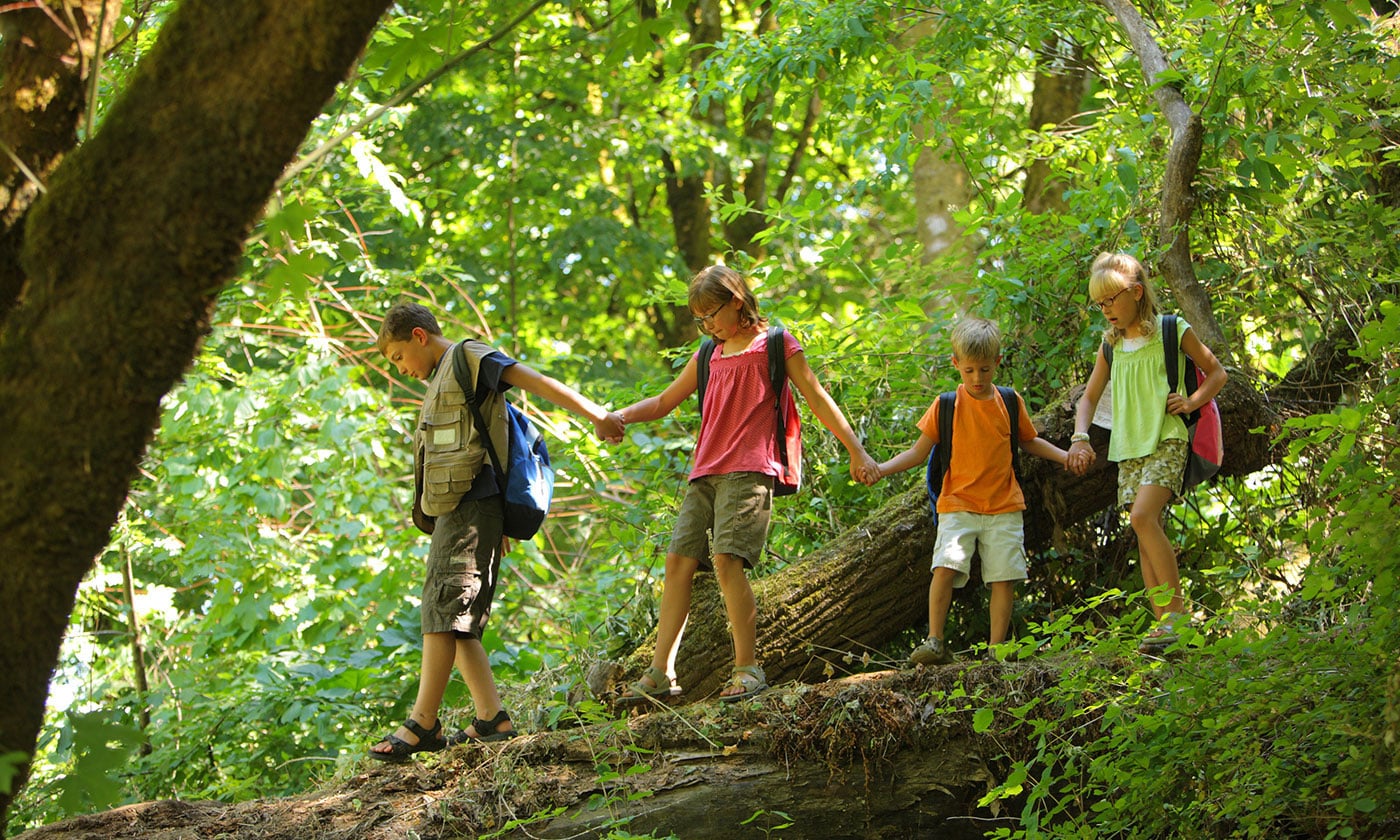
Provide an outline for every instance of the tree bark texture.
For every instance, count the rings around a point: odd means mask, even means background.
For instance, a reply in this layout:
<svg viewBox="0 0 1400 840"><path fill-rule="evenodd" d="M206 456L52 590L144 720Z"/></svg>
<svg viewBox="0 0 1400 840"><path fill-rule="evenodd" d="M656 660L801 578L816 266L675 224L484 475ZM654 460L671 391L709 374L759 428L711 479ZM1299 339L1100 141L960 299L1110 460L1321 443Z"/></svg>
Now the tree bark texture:
<svg viewBox="0 0 1400 840"><path fill-rule="evenodd" d="M1148 83L1154 86L1154 96L1171 131L1172 138L1163 180L1158 222L1159 271L1174 291L1177 303L1200 339L1227 363L1231 357L1222 330L1211 309L1209 297L1196 278L1190 249L1189 224L1196 205L1195 182L1202 150L1203 128L1201 120L1174 85L1162 82L1162 77L1170 68L1165 55L1131 0L1101 0L1127 34Z"/></svg>
<svg viewBox="0 0 1400 840"><path fill-rule="evenodd" d="M1037 69L1034 82L1028 127L1033 133L1069 124L1077 117L1085 93L1086 77L1082 45L1064 34L1046 36L1037 52ZM1052 178L1049 160L1038 156L1028 166L1023 194L1024 206L1032 213L1065 212L1068 206L1062 196L1068 184Z"/></svg>
<svg viewBox="0 0 1400 840"><path fill-rule="evenodd" d="M122 5L120 0L70 0L47 10L36 7L7 8L0 16L0 141L4 144L0 153L0 319L13 306L23 289L24 277L19 258L26 213L45 189L44 185L67 151L73 148L92 74ZM67 25L59 25L54 18L65 20Z"/></svg>
<svg viewBox="0 0 1400 840"><path fill-rule="evenodd" d="M914 136L920 147L911 172L916 218L916 234L921 246L921 262L927 264L938 259L953 270L930 279L944 290L969 280L973 271L973 257L962 227L954 216L955 209L966 206L972 194L971 177L952 142L939 134L939 123L956 123L956 114L940 113L920 120L914 127ZM919 50L922 42L934 35L939 24L939 16L931 9L915 17L912 25L896 37L900 50ZM932 102L949 102L947 78L940 77L929 80L933 87Z"/></svg>
<svg viewBox="0 0 1400 840"><path fill-rule="evenodd" d="M910 628L926 626L930 563L936 535L921 474L916 487L896 495L862 523L841 534L819 550L778 573L752 582L757 603L758 657L771 684L787 680L818 681L843 670L843 660L883 646ZM1116 506L1117 468L1106 461L1108 433L1094 426L1092 436L1099 461L1085 477L1075 477L1053 463L1021 454L1022 484L1026 497L1026 545L1032 553L1049 546L1058 531ZM697 575L690 616L677 658L677 679L688 702L716 694L731 673L733 654L722 600L711 575ZM1268 401L1248 384L1243 373L1235 370L1217 400L1221 408L1225 453L1222 476L1246 476L1276 461L1279 454L1270 446L1280 420ZM1042 436L1064 448L1073 429L1075 403L1084 387L1078 385L1034 421ZM655 637L621 662L621 671L633 679L649 665Z"/></svg>
<svg viewBox="0 0 1400 840"><path fill-rule="evenodd" d="M24 228L19 248L20 292L7 289L0 341L0 674L0 751L33 752L48 688L79 583L105 544L160 414L160 401L193 359L219 290L235 274L245 238L314 118L355 61L389 0L247 0L238 3L186 0L167 21L155 46L91 139L66 156L47 179L43 195L15 225ZM11 800L0 796L0 819Z"/></svg>

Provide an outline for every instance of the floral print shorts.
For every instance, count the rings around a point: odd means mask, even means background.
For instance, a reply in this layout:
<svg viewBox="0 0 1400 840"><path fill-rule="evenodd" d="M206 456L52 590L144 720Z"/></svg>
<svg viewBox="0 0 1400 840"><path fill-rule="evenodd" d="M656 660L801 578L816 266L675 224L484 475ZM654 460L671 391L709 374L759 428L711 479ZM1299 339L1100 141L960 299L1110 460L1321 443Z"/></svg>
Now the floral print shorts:
<svg viewBox="0 0 1400 840"><path fill-rule="evenodd" d="M1118 501L1121 506L1132 506L1140 486L1147 485L1167 487L1176 495L1180 494L1187 453L1187 441L1176 439L1160 441L1158 447L1152 454L1143 457L1125 460L1118 464Z"/></svg>

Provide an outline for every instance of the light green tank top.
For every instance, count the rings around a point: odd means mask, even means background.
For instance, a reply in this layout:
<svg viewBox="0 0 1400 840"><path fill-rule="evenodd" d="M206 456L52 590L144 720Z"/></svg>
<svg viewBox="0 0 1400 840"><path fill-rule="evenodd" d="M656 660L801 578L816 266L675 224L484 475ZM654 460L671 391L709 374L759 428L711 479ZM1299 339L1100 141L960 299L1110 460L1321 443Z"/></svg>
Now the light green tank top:
<svg viewBox="0 0 1400 840"><path fill-rule="evenodd" d="M1166 413L1166 399L1168 394L1160 315L1157 329L1143 346L1128 351L1120 346L1113 348L1111 368L1112 433L1110 439L1108 459L1115 462L1144 457L1155 451L1162 440L1188 440L1187 430L1181 417ZM1181 338L1191 326L1178 316L1177 327L1178 350ZM1184 363L1178 367L1184 370Z"/></svg>

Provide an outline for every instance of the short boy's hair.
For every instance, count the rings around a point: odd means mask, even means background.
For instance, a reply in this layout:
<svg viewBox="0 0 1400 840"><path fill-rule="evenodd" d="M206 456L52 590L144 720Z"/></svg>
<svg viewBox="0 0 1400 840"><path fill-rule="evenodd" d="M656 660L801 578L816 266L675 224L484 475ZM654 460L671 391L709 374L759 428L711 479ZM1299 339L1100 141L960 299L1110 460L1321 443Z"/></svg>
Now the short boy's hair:
<svg viewBox="0 0 1400 840"><path fill-rule="evenodd" d="M430 335L442 335L441 329L435 317L429 309L419 304L411 302L401 302L396 304L385 314L377 341L378 348L382 353L390 342L405 341L410 339L415 328L421 328Z"/></svg>
<svg viewBox="0 0 1400 840"><path fill-rule="evenodd" d="M989 361L998 359L1001 354L1001 336L998 326L988 319L968 316L960 319L952 331L950 339L954 355L960 360L969 361Z"/></svg>

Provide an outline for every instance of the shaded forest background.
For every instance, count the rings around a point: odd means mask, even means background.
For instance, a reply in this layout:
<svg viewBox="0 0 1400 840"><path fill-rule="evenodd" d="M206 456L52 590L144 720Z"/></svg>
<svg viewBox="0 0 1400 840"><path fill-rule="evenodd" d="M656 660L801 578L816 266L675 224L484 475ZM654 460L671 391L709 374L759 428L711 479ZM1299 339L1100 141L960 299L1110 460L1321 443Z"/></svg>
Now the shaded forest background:
<svg viewBox="0 0 1400 840"><path fill-rule="evenodd" d="M1188 640L1191 667L1147 679L1130 669L1068 668L1057 690L1013 702L966 685L924 686L927 702L1016 733L1023 747L991 758L983 807L1015 807L1022 836L1385 836L1400 818L1400 624L1396 624L1395 462L1400 55L1393 7L1357 2L306 3L304 18L255 3L91 2L0 6L0 122L5 208L0 267L1 577L6 614L33 570L47 568L26 500L59 474L81 480L82 463L35 450L24 411L54 398L40 387L67 340L94 359L108 330L143 327L149 354L170 367L170 391L140 380L139 354L117 365L109 402L145 404L159 420L75 594L42 725L32 745L9 708L0 732L0 789L12 831L123 803L291 795L352 774L367 744L401 718L417 686L417 590L426 543L407 523L413 476L407 446L422 384L402 380L374 354L378 317L396 299L431 305L451 335L471 335L619 407L668 383L697 340L683 286L694 269L721 259L750 274L765 309L801 338L813 367L879 459L908 446L926 405L953 382L945 328L963 311L996 318L1007 337L1002 379L1063 439L1066 398L1086 377L1103 325L1086 298L1086 267L1100 250L1129 249L1158 270L1168 307L1184 313L1232 369L1238 441L1227 475L1173 508L1169 525L1202 631ZM697 418L689 406L606 449L575 418L529 403L546 430L561 480L544 535L512 550L486 643L513 717L538 732L578 722L606 725L585 686L597 665L645 651L656 617L663 551L681 494ZM1059 482L1033 514L1040 537L1012 628L1020 656L1098 657L1129 645L1147 617L1126 524L1100 500L1103 485ZM808 488L775 506L775 526L759 576L806 575L800 564L849 543L853 527L911 511L913 471L869 490L849 482L843 449L806 413ZM900 623L863 639L794 646L806 681L898 667L923 627L923 578L866 597L913 602ZM27 133L24 57L55 40L74 150ZM66 281L67 233L105 231L134 249L82 253L96 287L131 290L89 305ZM164 276L188 273L199 290L169 328L198 350L190 363L160 326ZM949 630L957 648L985 639L984 597L973 588L958 596ZM197 154L226 116L236 159L260 167L201 169ZM272 57L313 54L320 86L271 85ZM201 223L224 212L252 226L219 245L200 238ZM146 226L144 209L199 196L180 217ZM1088 746L1061 729L1065 720L1103 728Z"/></svg>

